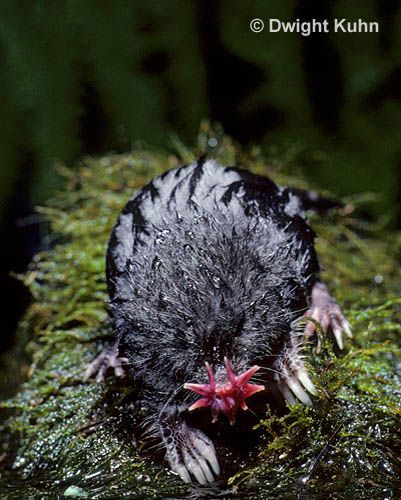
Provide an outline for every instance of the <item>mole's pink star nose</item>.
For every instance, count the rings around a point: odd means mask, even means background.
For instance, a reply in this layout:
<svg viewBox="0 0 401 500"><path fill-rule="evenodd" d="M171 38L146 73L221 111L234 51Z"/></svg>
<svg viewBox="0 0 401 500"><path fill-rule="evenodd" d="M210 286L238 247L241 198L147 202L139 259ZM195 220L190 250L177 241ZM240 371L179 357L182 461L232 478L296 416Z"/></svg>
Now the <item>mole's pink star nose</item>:
<svg viewBox="0 0 401 500"><path fill-rule="evenodd" d="M223 385L217 384L214 375L210 366L207 362L205 364L209 380L208 384L185 383L184 388L192 391L202 396L199 400L194 403L189 409L189 412L202 407L211 407L213 423L217 420L219 413L226 415L230 422L230 424L234 424L237 410L240 408L247 411L246 399L256 393L266 389L263 385L253 384L249 382L253 375L258 371L260 367L255 365L239 375L235 375L229 361L225 356L224 360L228 378L228 382Z"/></svg>

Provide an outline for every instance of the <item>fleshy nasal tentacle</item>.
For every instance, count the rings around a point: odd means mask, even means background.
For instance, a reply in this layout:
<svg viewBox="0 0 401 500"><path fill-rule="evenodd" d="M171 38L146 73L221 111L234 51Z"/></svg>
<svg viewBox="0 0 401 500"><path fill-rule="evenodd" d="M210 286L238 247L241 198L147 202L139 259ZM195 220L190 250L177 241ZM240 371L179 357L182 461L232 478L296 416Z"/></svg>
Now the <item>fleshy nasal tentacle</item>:
<svg viewBox="0 0 401 500"><path fill-rule="evenodd" d="M216 381L213 372L209 363L207 362L205 362L205 364L209 379L209 384L211 389L214 391L216 386Z"/></svg>
<svg viewBox="0 0 401 500"><path fill-rule="evenodd" d="M205 384L187 383L183 385L185 389L193 391L202 396L209 397L214 395L216 386L216 382L211 368L208 362L206 362L205 365L208 374L209 380L209 384Z"/></svg>
<svg viewBox="0 0 401 500"><path fill-rule="evenodd" d="M233 372L231 365L227 357L225 355L224 360L224 361L228 377L229 381L232 385L236 383L237 378Z"/></svg>
<svg viewBox="0 0 401 500"><path fill-rule="evenodd" d="M183 388L195 392L203 397L190 406L189 411L192 411L198 408L210 406L211 410L213 423L217 420L219 413L223 413L229 420L231 425L235 423L235 417L238 409L247 410L248 408L245 400L249 397L265 389L263 385L254 384L250 383L250 378L261 368L256 365L250 368L243 373L237 376L233 371L231 364L227 357L224 357L224 361L228 378L228 382L225 385L217 384L212 370L209 363L205 363L206 370L208 374L209 384L202 384L186 383Z"/></svg>

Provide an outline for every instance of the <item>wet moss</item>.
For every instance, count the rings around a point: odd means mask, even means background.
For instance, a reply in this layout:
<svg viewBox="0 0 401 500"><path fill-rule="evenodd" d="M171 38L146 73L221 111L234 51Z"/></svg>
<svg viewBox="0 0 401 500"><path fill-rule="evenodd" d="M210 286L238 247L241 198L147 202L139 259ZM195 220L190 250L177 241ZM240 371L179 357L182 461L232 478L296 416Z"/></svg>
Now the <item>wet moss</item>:
<svg viewBox="0 0 401 500"><path fill-rule="evenodd" d="M137 432L137 416L132 407L132 386L109 377L104 384L82 382L84 369L112 333L107 321L104 258L108 235L119 211L133 192L156 174L194 159L205 151L225 164L240 164L257 172L267 174L280 183L301 187L309 186L298 170L298 152L264 153L258 148L243 151L219 130L203 123L196 146L192 151L175 138L170 152L136 148L132 154L85 159L76 170L59 167L65 177L65 187L41 212L51 225L54 242L51 250L37 255L24 278L35 300L19 327L20 346L25 345L30 358L29 373L20 365L25 381L15 396L2 404L9 416L3 424L2 475L0 485L3 497L56 496L102 498L137 498L184 497L198 494L170 473L163 462L148 453L145 459L141 453L143 444ZM238 472L228 479L228 483L213 490L203 490L203 495L296 498L395 498L401 490L400 376L401 288L399 265L401 236L362 220L353 208L364 200L345 200L346 208L321 217L312 214L312 224L318 235L317 247L324 268L323 277L331 287L353 327L354 335L345 355L334 351L329 339L321 338L318 347L309 346L306 351L314 381L320 390L313 409L297 404L284 415L270 414L258 425L261 438L251 463L243 460L238 463Z"/></svg>

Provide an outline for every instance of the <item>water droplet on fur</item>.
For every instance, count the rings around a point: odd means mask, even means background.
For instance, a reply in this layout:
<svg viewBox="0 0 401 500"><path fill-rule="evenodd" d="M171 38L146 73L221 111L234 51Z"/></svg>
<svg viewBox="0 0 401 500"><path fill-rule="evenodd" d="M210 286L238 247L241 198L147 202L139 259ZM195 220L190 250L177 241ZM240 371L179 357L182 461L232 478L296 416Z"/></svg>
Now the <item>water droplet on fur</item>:
<svg viewBox="0 0 401 500"><path fill-rule="evenodd" d="M218 276L214 275L212 278L213 283L216 288L221 288L222 282L221 278Z"/></svg>
<svg viewBox="0 0 401 500"><path fill-rule="evenodd" d="M157 257L155 257L152 263L152 269L156 269L160 267L161 262L159 258Z"/></svg>
<svg viewBox="0 0 401 500"><path fill-rule="evenodd" d="M394 472L392 468L388 462L383 461L379 463L379 469L383 472L387 474L392 475L394 474Z"/></svg>

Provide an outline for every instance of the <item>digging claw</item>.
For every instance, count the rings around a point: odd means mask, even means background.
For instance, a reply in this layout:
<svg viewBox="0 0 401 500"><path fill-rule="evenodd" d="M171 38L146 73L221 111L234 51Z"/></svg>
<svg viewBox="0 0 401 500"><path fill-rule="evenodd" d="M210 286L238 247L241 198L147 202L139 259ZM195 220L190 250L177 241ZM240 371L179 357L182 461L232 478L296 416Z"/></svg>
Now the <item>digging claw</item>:
<svg viewBox="0 0 401 500"><path fill-rule="evenodd" d="M350 325L346 319L337 303L332 299L326 286L323 283L319 282L313 286L311 305L304 317L311 318L315 321L314 322L310 321L306 324L304 332L306 336L311 336L316 330L316 323L320 324L324 331L331 330L334 336L336 342L340 350L344 349L343 332L347 337L352 338L352 333Z"/></svg>
<svg viewBox="0 0 401 500"><path fill-rule="evenodd" d="M291 406L295 405L296 398L307 406L312 406L313 404L311 399L308 394L308 392L313 395L317 395L317 390L310 378L305 367L299 369L295 369L293 373L287 375L285 378L281 378L278 384L278 387L283 396Z"/></svg>
<svg viewBox="0 0 401 500"><path fill-rule="evenodd" d="M306 390L313 395L317 395L317 391L306 370L302 371L298 374L298 378Z"/></svg>
<svg viewBox="0 0 401 500"><path fill-rule="evenodd" d="M118 341L110 346L105 347L101 353L90 363L85 372L83 379L85 381L94 376L97 383L98 382L102 382L106 376L106 372L111 368L114 372L114 375L118 377L123 377L124 373L123 364L128 362L128 358L120 357L118 355Z"/></svg>
<svg viewBox="0 0 401 500"><path fill-rule="evenodd" d="M303 388L302 386L296 378L290 378L286 381L293 394L303 403L307 406L312 406L312 402L307 393Z"/></svg>
<svg viewBox="0 0 401 500"><path fill-rule="evenodd" d="M166 451L166 457L173 472L179 475L184 482L189 483L194 479L198 483L203 485L215 481L215 476L220 475L220 470L214 446L211 440L200 430L189 427L186 423L182 423L180 426L174 429L170 438L165 439Z"/></svg>
<svg viewBox="0 0 401 500"><path fill-rule="evenodd" d="M275 374L274 376L277 386L285 400L292 406L295 405L297 399L307 406L313 405L310 395L316 396L318 392L308 373L308 371L301 357L298 352L298 347L293 344L284 350L283 355L278 358L274 365Z"/></svg>
<svg viewBox="0 0 401 500"><path fill-rule="evenodd" d="M297 344L288 346L284 353L274 366L276 373L275 378L277 386L284 398L291 406L294 405L297 399L307 406L312 406L312 400L309 394L314 396L318 393L299 354ZM309 309L305 314L306 319L310 318L312 321L308 321L304 329L303 335L310 337L315 331L318 324L324 331L331 330L338 346L341 351L344 347L343 334L351 338L352 334L350 326L337 303L332 298L326 286L322 282L317 282L312 289L311 304Z"/></svg>

